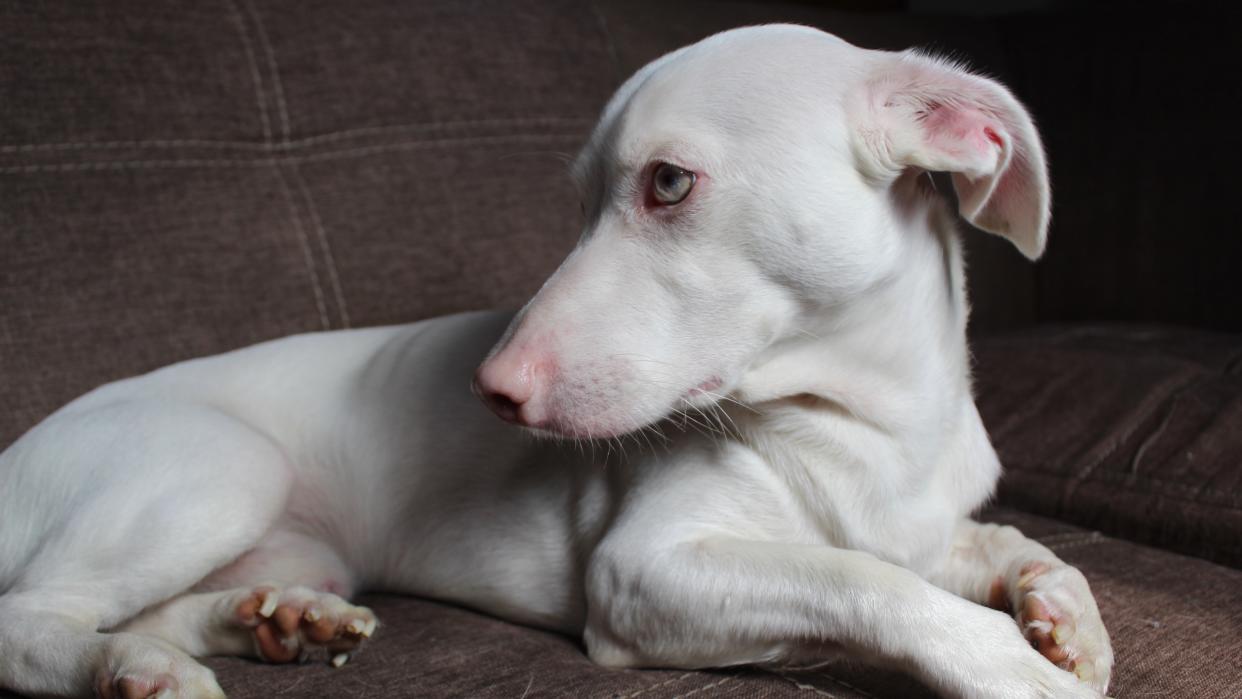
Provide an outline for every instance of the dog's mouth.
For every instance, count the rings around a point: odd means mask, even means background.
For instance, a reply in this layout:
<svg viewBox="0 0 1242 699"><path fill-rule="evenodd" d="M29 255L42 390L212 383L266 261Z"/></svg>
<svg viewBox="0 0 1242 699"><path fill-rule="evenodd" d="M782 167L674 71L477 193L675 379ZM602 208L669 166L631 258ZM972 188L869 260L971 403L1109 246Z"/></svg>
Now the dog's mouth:
<svg viewBox="0 0 1242 699"><path fill-rule="evenodd" d="M648 410L636 408L629 410L617 410L614 402L612 406L592 410L586 401L566 400L568 404L584 406L580 411L568 411L552 415L536 424L525 425L523 429L538 438L553 440L598 441L615 440L678 417L685 417L687 412L695 412L709 408L724 398L719 392L725 383L719 376L713 374L681 393L662 409Z"/></svg>
<svg viewBox="0 0 1242 699"><path fill-rule="evenodd" d="M717 399L721 396L716 392L723 386L723 381L718 375L711 375L694 387L685 392L682 396L682 400L689 402L696 401L706 398L712 400Z"/></svg>

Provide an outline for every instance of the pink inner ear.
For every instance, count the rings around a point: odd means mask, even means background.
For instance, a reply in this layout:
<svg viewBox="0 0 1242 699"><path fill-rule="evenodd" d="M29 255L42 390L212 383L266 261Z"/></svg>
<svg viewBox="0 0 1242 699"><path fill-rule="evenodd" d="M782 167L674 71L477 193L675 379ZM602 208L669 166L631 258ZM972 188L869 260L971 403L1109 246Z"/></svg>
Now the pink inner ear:
<svg viewBox="0 0 1242 699"><path fill-rule="evenodd" d="M973 178L995 170L999 156L1006 146L996 120L978 110L960 106L936 105L923 121L928 146L958 167L950 169L962 172Z"/></svg>
<svg viewBox="0 0 1242 699"><path fill-rule="evenodd" d="M1043 251L1050 212L1048 176L1039 138L1026 110L1004 87L992 80L974 75L949 62L909 51L891 60L882 61L862 106L869 110L859 136L872 149L880 176L908 168L951 173L961 215L976 227L1007 237L1027 256L1034 259Z"/></svg>

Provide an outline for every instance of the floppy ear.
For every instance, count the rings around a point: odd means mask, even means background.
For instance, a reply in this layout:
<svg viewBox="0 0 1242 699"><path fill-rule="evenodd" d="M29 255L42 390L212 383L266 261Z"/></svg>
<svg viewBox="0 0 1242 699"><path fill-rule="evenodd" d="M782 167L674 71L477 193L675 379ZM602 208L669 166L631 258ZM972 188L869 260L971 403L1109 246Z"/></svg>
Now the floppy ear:
<svg viewBox="0 0 1242 699"><path fill-rule="evenodd" d="M861 92L850 105L864 171L871 175L891 178L908 168L951 173L962 216L974 226L1007 238L1029 259L1039 258L1045 246L1050 213L1050 187L1042 146L1029 114L1007 89L995 81L972 74L952 63L915 52L883 55L874 66Z"/></svg>

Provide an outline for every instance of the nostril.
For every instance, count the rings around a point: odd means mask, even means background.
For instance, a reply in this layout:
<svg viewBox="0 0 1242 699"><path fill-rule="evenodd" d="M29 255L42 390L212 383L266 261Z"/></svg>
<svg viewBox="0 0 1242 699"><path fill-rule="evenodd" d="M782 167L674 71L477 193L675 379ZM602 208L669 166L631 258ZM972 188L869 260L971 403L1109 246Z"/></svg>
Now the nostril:
<svg viewBox="0 0 1242 699"><path fill-rule="evenodd" d="M472 387L475 394L492 412L505 421L523 426L535 426L539 418L537 404L532 400L537 396L536 385L537 374L530 362L517 355L511 356L502 354L484 361L476 371Z"/></svg>
<svg viewBox="0 0 1242 699"><path fill-rule="evenodd" d="M491 408L498 416L507 421L512 422L519 422L520 408L520 404L508 396L503 393L494 391L489 391L484 393L485 399Z"/></svg>
<svg viewBox="0 0 1242 699"><path fill-rule="evenodd" d="M521 409L522 401L515 400L511 392L502 385L498 386L494 379L488 380L481 368L476 374L472 383L472 389L475 395L480 398L488 408L505 421L515 423L521 423Z"/></svg>

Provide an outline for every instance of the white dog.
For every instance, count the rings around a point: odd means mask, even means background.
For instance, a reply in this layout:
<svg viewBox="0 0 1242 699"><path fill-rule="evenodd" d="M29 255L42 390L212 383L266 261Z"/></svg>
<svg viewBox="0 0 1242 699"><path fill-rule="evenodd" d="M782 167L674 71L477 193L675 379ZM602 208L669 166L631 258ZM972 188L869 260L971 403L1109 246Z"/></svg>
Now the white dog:
<svg viewBox="0 0 1242 699"><path fill-rule="evenodd" d="M604 665L690 668L823 660L842 653L911 673L947 697L1099 697L1113 664L1109 640L1084 576L1012 528L974 523L967 516L991 495L1000 468L971 396L962 265L954 215L930 185L929 171L951 172L962 216L1035 258L1044 248L1050 194L1040 141L1026 112L1001 85L926 55L862 50L809 27L767 26L729 31L668 55L639 70L613 97L575 167L588 219L580 244L520 314L459 314L406 326L303 335L184 363L100 388L68 404L0 455L0 686L31 694L214 697L222 694L211 673L190 656L239 653L282 662L323 647L338 665L376 628L372 613L345 601L358 590L388 590L450 600L518 622L582 635L592 659ZM474 388L506 425L470 394ZM531 440L527 430L563 439Z"/></svg>

